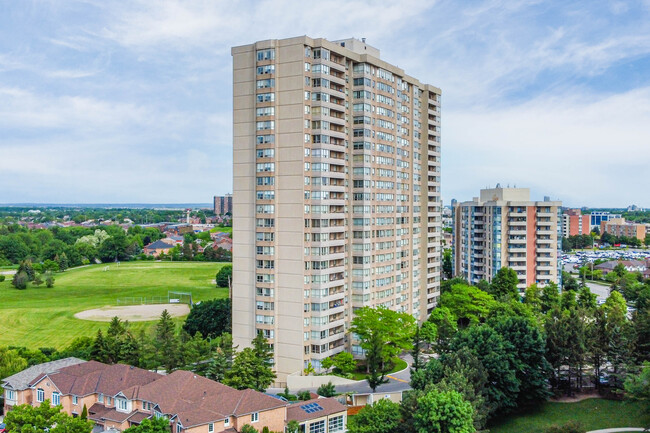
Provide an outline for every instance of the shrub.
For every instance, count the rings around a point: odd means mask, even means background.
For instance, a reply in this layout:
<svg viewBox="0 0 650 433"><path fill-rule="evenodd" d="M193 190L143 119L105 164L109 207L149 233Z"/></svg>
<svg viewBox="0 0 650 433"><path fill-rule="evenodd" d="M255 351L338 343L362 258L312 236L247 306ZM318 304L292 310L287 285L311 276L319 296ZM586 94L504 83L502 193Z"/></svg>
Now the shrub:
<svg viewBox="0 0 650 433"><path fill-rule="evenodd" d="M47 289L48 288L52 288L54 285L55 280L52 274L50 273L49 272L46 276L45 281Z"/></svg>
<svg viewBox="0 0 650 433"><path fill-rule="evenodd" d="M6 278L5 275L0 275L0 282L4 282Z"/></svg>
<svg viewBox="0 0 650 433"><path fill-rule="evenodd" d="M27 273L21 271L15 274L12 280L12 284L15 288L20 290L24 290L27 288L27 284L29 280Z"/></svg>
<svg viewBox="0 0 650 433"><path fill-rule="evenodd" d="M336 394L335 385L333 385L331 381L326 384L321 385L317 390L318 394L324 397L332 397Z"/></svg>

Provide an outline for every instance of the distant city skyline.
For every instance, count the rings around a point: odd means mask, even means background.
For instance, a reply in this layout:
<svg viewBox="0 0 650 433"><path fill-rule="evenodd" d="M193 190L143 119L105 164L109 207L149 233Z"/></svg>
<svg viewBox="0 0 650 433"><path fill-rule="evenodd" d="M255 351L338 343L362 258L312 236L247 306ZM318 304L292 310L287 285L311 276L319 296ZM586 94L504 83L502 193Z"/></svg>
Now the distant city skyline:
<svg viewBox="0 0 650 433"><path fill-rule="evenodd" d="M480 187L513 184L562 201L565 206L603 208L650 207L650 199L642 177L650 161L650 29L650 1L509 2L475 1L468 4L449 1L364 2L336 0L322 1L322 7L340 12L326 21L311 7L299 7L287 0L230 3L169 0L138 0L124 4L86 0L65 2L5 2L0 23L0 204L26 202L59 203L167 203L174 200L201 203L232 191L232 67L229 47L266 39L308 35L335 40L354 36L382 49L381 57L442 89L442 195L445 202L470 200Z"/></svg>

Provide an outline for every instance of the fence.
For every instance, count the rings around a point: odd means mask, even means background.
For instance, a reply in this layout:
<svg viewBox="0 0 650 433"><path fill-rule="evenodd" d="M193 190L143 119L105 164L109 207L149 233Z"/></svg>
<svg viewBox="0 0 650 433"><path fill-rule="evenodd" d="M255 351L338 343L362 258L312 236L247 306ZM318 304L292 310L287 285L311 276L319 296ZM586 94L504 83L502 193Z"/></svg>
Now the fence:
<svg viewBox="0 0 650 433"><path fill-rule="evenodd" d="M137 305L160 304L165 304L169 303L169 298L162 296L158 296L154 297L126 297L117 299L117 305Z"/></svg>

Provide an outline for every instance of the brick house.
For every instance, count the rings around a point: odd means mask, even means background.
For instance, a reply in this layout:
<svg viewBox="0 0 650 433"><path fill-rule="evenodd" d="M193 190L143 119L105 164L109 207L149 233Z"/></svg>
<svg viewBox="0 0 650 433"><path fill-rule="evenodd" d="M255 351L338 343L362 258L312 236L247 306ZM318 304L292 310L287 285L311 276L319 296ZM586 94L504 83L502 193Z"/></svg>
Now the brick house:
<svg viewBox="0 0 650 433"><path fill-rule="evenodd" d="M95 422L95 432L110 429L121 431L147 418L163 416L170 420L170 433L205 433L238 432L247 423L260 431L266 426L272 431L284 431L286 423L293 418L301 423L305 432L329 433L344 432L346 423L345 407L334 399L320 399L290 405L284 401L253 390L238 390L187 371L181 370L165 375L122 364L109 365L94 361L84 361L74 358L67 359L38 365L3 380L1 385L5 390L5 409L10 410L14 405L25 404L38 405L47 399L54 405L60 404L65 412L74 416L80 415L85 405L88 410L88 418ZM312 406L305 406L317 402L316 409Z"/></svg>

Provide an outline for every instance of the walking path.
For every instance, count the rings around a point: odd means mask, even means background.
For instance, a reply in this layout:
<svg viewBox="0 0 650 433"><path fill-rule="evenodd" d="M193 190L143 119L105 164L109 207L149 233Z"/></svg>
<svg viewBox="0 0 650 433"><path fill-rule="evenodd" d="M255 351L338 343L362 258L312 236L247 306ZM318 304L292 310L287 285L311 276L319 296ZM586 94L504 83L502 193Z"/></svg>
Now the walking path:
<svg viewBox="0 0 650 433"><path fill-rule="evenodd" d="M609 433L626 432L624 433L631 432L643 432L647 431L647 430L643 428L629 427L627 428L614 428L595 430L587 432L588 433Z"/></svg>

